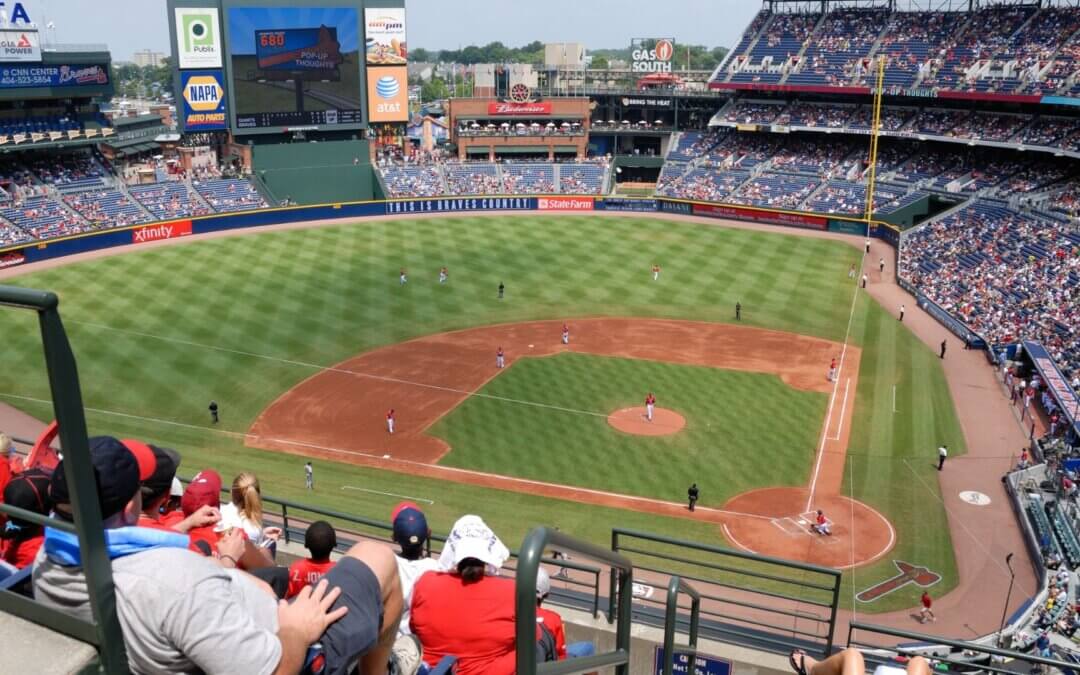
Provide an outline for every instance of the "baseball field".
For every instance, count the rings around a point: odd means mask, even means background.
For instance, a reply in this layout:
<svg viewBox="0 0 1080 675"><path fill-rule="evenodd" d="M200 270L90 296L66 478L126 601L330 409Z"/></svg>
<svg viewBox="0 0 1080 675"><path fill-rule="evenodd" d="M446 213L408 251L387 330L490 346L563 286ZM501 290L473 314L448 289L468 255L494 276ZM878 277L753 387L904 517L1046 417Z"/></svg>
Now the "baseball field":
<svg viewBox="0 0 1080 675"><path fill-rule="evenodd" d="M934 594L941 595L957 583L957 572L933 462L935 447L946 442L953 456L964 454L964 441L938 358L848 277L849 266L862 264L857 243L646 217L502 216L369 221L193 241L68 264L4 281L55 291L77 356L90 432L141 438L179 449L185 476L209 466L227 476L254 469L268 493L382 520L402 495L426 499L432 528L443 533L462 512L480 512L513 549L531 526L545 523L605 545L615 525L845 567L845 599L896 574L893 559L920 565L942 576ZM5 367L0 374L0 399L44 420L50 416L46 379L33 317L15 312L5 317ZM651 390L661 411L679 416L686 425L669 433L635 417L632 431L613 428L609 415L641 404ZM911 586L858 605L861 613L914 606L920 590ZM827 540L805 532L804 516L823 507L837 535ZM316 491L305 491L300 454L315 459ZM702 489L698 511L687 512L683 500L691 481ZM221 406L221 423L212 425L206 408L211 399ZM385 412L395 408L396 434L385 433ZM832 358L841 360L836 383L825 378ZM507 368L495 369L495 351L506 349ZM437 283L441 266L449 268L449 283ZM570 328L570 344L560 342L562 324Z"/></svg>

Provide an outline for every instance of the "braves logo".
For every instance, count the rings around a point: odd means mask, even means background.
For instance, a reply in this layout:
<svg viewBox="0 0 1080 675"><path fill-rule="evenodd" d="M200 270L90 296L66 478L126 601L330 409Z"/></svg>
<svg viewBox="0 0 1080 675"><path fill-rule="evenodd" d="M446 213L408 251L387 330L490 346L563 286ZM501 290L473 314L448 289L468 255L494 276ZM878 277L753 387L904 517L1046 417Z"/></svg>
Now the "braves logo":
<svg viewBox="0 0 1080 675"><path fill-rule="evenodd" d="M898 574L858 593L856 597L859 602L871 602L913 583L922 588L927 588L936 584L941 580L941 576L925 567L915 565L903 561L893 560L894 565L898 568Z"/></svg>

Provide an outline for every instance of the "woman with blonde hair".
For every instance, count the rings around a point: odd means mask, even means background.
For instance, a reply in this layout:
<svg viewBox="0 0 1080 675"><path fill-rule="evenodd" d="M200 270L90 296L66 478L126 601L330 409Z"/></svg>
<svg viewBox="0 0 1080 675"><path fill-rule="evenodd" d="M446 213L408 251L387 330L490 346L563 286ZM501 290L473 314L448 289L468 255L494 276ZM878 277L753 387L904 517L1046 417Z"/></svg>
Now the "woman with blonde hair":
<svg viewBox="0 0 1080 675"><path fill-rule="evenodd" d="M282 530L277 527L263 527L263 512L260 486L257 477L249 472L242 472L236 476L231 487L231 502L221 506L221 519L218 529L224 531L235 528L241 528L254 545L274 550Z"/></svg>

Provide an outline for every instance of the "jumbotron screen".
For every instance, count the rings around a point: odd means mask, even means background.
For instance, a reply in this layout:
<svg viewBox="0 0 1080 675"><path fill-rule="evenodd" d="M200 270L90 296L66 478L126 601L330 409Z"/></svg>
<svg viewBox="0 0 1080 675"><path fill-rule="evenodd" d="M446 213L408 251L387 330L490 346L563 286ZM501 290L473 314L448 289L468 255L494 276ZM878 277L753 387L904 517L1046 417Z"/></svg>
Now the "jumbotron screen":
<svg viewBox="0 0 1080 675"><path fill-rule="evenodd" d="M227 9L226 19L236 121L235 126L238 131L286 127L356 125L364 123L362 107L361 32L358 10L352 7L233 7Z"/></svg>

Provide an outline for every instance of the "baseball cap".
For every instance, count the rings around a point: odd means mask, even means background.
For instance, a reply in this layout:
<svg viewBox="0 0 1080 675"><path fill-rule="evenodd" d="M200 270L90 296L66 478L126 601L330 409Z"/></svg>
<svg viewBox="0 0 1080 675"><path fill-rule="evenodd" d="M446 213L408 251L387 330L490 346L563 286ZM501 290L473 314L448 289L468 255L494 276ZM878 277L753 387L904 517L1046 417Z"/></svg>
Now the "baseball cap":
<svg viewBox="0 0 1080 675"><path fill-rule="evenodd" d="M551 589L550 578L546 570L542 568L538 568L536 587L537 598L542 598L548 595Z"/></svg>
<svg viewBox="0 0 1080 675"><path fill-rule="evenodd" d="M425 515L419 509L412 506L408 506L400 509L395 509L393 521L393 540L404 547L415 547L421 545L428 539L428 526Z"/></svg>
<svg viewBox="0 0 1080 675"><path fill-rule="evenodd" d="M150 475L142 479L142 492L144 499L154 499L165 494L171 489L173 480L180 463L180 457L178 453L171 449L141 443L128 439L122 441L128 448L143 446L150 452L154 460L154 466Z"/></svg>
<svg viewBox="0 0 1080 675"><path fill-rule="evenodd" d="M181 501L181 507L185 516L190 516L202 506L207 505L217 508L220 504L220 495L222 482L220 476L216 471L208 469L198 473L184 491Z"/></svg>
<svg viewBox="0 0 1080 675"><path fill-rule="evenodd" d="M182 483L179 479L174 476L172 480L169 493L171 497L181 497L184 492L184 487Z"/></svg>
<svg viewBox="0 0 1080 675"><path fill-rule="evenodd" d="M50 479L50 474L40 469L34 468L14 476L3 490L3 502L8 505L46 516L52 507L52 502L48 496ZM11 536L25 528L30 528L35 526L25 521L12 517L8 521L4 530L4 536Z"/></svg>
<svg viewBox="0 0 1080 675"><path fill-rule="evenodd" d="M148 477L154 473L156 461L152 452L143 444L127 445L114 437L106 436L96 436L89 439L90 460L98 493L99 504L103 518L108 518L120 512L139 490L142 475ZM70 504L70 495L65 473L65 460L61 460L52 475L49 487L49 496L55 505Z"/></svg>
<svg viewBox="0 0 1080 675"><path fill-rule="evenodd" d="M391 513L390 519L392 523L402 510L409 508L419 511L422 509L411 501L402 501L395 506Z"/></svg>
<svg viewBox="0 0 1080 675"><path fill-rule="evenodd" d="M496 572L510 556L509 550L478 515L467 515L460 518L455 523L448 537L440 558L440 564L443 569L454 569L462 560L473 558L484 562Z"/></svg>

